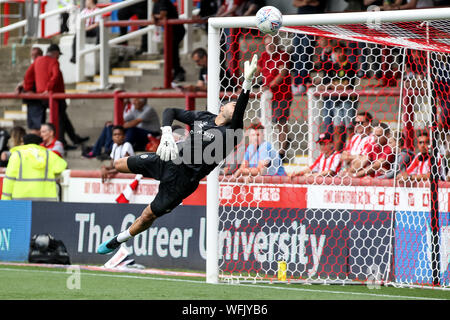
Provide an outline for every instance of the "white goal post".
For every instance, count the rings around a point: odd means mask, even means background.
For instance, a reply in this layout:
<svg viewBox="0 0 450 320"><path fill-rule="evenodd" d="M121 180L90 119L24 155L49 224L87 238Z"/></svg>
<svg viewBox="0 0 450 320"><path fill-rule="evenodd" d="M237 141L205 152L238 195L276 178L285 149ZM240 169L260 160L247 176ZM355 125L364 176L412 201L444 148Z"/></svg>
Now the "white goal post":
<svg viewBox="0 0 450 320"><path fill-rule="evenodd" d="M281 269L275 269L272 264L266 264L266 267L253 269L248 272L252 276L244 275L248 270L241 271L246 267L234 265L234 270L232 267L229 275L223 277L223 272L221 275L220 263L223 253L220 241L223 244L228 239L220 238L219 226L220 224L219 213L222 206L220 195L221 191L220 168L218 166L214 171L209 174L207 178L207 200L206 215L207 219L206 228L206 247L207 251L206 264L206 281L209 283L217 283L225 279L229 281L235 277L238 281L243 280L257 281L259 279L271 281L286 281L276 277ZM279 32L294 33L306 33L305 29L299 30L291 27L320 26L326 26L322 29L326 31L328 26L349 25L359 25L376 24L418 21L427 21L450 20L450 8L436 8L434 9L406 10L358 12L331 13L323 14L297 15L283 15L282 27ZM400 215L394 219L394 212L407 210L407 206L403 208L402 196L408 199L408 190L405 188L399 188L395 183L389 184L377 183L371 185L369 184L365 186L370 189L368 192L376 192L384 196L392 198L392 205L385 205L383 200L383 207L380 209L372 203L368 203L366 207L364 203L354 204L355 209L368 210L380 210L387 213L385 220L389 220L386 233L381 233L389 239L386 246L390 251L383 274L383 279L374 279L386 283L397 283L406 284L411 286L416 285L423 286L423 283L415 276L410 279L409 275L401 276L392 276L393 269L400 270L391 259L395 251L402 245L395 242L395 226L402 223ZM221 45L221 37L223 40L224 29L237 28L252 29L256 29L256 21L255 17L231 17L227 18L210 18L208 21L208 74L207 101L208 111L216 114L219 112L221 87L221 55L223 56ZM422 87L416 84L419 92L417 96L425 97L431 101L431 97L430 62L430 52L433 52L433 44L427 45L426 41L414 44L404 39L401 34L394 39L384 39L382 43L386 43L396 48L422 50L427 53L428 65L428 77L426 77ZM311 190L316 190L321 193L319 184L326 184L333 187L337 186L340 188L333 196L334 198L338 192L359 192L359 189L343 180L336 180L333 177L321 179L319 183L317 178L303 180L302 187L313 185L313 189L309 190L302 194L309 199L312 197ZM283 180L286 184L278 184L276 179L272 180L262 178L262 180L253 180L254 188L247 187L244 192L255 192L256 188L263 189L265 185L278 190L277 192L291 192L284 190L297 190L302 189L291 180ZM294 239L294 233L297 240L289 240L294 242L295 249L300 246L299 242L302 234L308 238L303 228L301 231L301 223L298 223L292 219L291 226L276 226L276 222L273 222L273 226L279 228L279 232L276 237L281 238L282 234L281 230L285 230L285 232L290 239ZM311 283L335 283L327 279L323 280L317 273L317 264L312 262L308 270L305 263L305 270L292 272L295 276L290 279L295 283L295 277L303 279L302 273L303 271L310 275L306 279ZM448 233L448 244L440 241L441 251L431 257L433 266L429 268L439 268L434 263L434 261L441 261L440 268L442 268L443 255L450 260L450 254L442 253L442 246L450 253L450 228L444 225L440 232ZM228 221L228 225L232 226L229 233L229 245L232 246L244 246L237 237L239 237L238 231L240 222ZM246 207L249 203L232 203L235 207L236 214L230 216L234 217L238 216L242 211L249 210L260 211L259 203L266 201L260 197L256 203L256 208L251 209ZM323 245L321 236L314 237L310 237L312 253L309 258L311 261L317 258L313 252L319 252L319 248ZM350 40L358 39L356 33L345 34L339 35L339 26L327 35L333 37ZM450 196L450 188L447 199L447 193L440 193L435 195L438 197L437 206L437 214L439 217L439 204L448 203ZM323 215L338 216L338 212L342 206L336 202L334 209L330 203L330 206ZM314 137L310 127L307 133L308 137L303 139L308 141L309 146L315 144L317 133ZM233 189L235 183L241 186L247 182L234 182L228 179L223 184ZM401 94L394 97L399 109L403 108L402 103L402 96ZM360 281L356 275L356 279L349 277L354 281L350 281L346 278L338 283L354 283ZM297 191L292 191L292 202L296 201L300 202L305 200L297 198ZM421 189L425 195L432 186L425 184ZM340 279L338 274L332 266L328 272ZM246 235L248 238L244 241L250 241L250 236L256 244L255 233ZM282 254L273 253L274 261L286 259L280 258ZM236 260L240 259L241 255L246 256L251 252L242 252L244 253L236 253ZM450 287L448 282L442 282L436 286L441 286L447 289ZM368 262L364 266L370 269L375 266L375 262ZM295 253L291 249L287 249L281 252L288 252L294 256L291 260L295 260ZM361 237L358 241L364 242L364 235L366 230L359 232ZM401 118L400 111L393 116L393 121ZM240 74L235 75L239 83L243 81ZM273 277L268 278L260 273L271 273ZM264 247L270 251L270 240L268 233L268 245ZM403 67L401 71L402 79L406 72ZM445 54L450 53L450 49L442 49ZM234 251L231 247L228 251L231 257ZM324 197L336 190L330 187L330 193L325 194ZM300 231L293 231L289 228L297 227ZM432 269L433 279L438 277ZM431 117L433 119L437 116L430 111ZM436 285L436 280L431 280L432 286ZM256 255L255 250L252 246L251 253ZM431 212L433 209L431 203L428 207ZM238 89L239 85L231 93L236 93ZM365 273L363 279L370 279ZM428 128L429 122L422 126ZM289 209L286 209L288 217L290 213ZM361 257L357 257L364 259L363 253L360 253ZM446 274L447 270L443 270L441 274ZM434 184L430 177L430 185ZM433 103L427 103L430 108ZM368 236L372 230L367 230ZM428 197L433 198L432 192ZM374 220L373 225L379 222ZM449 46L450 44L450 39L447 39ZM374 41L375 45L381 43ZM365 38L366 43L371 43ZM429 127L434 127L432 122ZM269 199L267 203L273 203ZM431 139L433 136L433 132L431 132ZM367 254L371 253L369 248ZM402 84L404 80L399 80ZM245 233L241 231L241 236ZM376 237L381 237L378 233ZM368 216L372 215L369 211ZM232 230L236 231L233 235ZM396 125L400 126L398 121ZM310 148L309 152L313 152ZM308 165L312 165L309 161ZM395 200L399 197L399 201ZM380 242L384 242L383 238Z"/></svg>

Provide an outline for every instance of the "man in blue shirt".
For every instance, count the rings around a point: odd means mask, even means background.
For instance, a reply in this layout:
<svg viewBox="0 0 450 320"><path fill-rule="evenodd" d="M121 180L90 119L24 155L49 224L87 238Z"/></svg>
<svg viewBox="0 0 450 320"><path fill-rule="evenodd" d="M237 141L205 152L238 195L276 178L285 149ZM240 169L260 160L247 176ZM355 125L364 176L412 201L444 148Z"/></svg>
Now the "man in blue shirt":
<svg viewBox="0 0 450 320"><path fill-rule="evenodd" d="M244 156L244 161L237 171L234 174L235 177L244 176L268 175L275 176L282 176L286 175L282 162L277 151L273 147L270 142L264 141L264 127L260 124L252 124L248 129L249 143Z"/></svg>

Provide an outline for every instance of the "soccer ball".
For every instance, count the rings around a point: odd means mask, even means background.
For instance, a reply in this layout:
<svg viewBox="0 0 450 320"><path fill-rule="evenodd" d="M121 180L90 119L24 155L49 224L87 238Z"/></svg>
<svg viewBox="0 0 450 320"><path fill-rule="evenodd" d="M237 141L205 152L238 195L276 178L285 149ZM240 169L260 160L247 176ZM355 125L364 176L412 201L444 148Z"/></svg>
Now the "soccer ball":
<svg viewBox="0 0 450 320"><path fill-rule="evenodd" d="M272 35L276 34L282 25L282 15L280 11L276 8L272 6L265 6L260 9L256 14L256 25L261 32Z"/></svg>

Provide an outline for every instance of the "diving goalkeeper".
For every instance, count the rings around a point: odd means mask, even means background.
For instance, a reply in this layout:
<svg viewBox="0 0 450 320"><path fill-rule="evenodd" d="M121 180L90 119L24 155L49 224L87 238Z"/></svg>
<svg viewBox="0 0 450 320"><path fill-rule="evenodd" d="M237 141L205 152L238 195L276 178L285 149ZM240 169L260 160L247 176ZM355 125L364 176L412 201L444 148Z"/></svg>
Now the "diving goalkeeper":
<svg viewBox="0 0 450 320"><path fill-rule="evenodd" d="M140 174L160 181L158 192L154 199L128 229L101 244L96 251L101 254L109 254L129 239L148 229L158 217L170 212L197 189L200 180L209 174L228 154L232 152L243 136L234 134L242 131L244 114L247 106L254 76L257 66L257 56L253 55L252 60L244 62L244 81L242 85L242 90L236 102L230 102L220 107L220 111L218 115L205 111L187 111L182 109L168 108L163 112L161 141L156 153L152 153L122 158L114 162L114 166L119 172ZM178 146L173 138L171 125L175 119L190 126L191 130L188 138Z"/></svg>

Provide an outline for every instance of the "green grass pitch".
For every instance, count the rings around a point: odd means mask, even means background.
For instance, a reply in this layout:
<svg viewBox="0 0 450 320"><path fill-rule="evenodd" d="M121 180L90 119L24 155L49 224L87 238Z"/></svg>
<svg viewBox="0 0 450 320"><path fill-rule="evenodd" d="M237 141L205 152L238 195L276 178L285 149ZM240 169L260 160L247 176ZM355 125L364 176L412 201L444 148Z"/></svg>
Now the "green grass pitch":
<svg viewBox="0 0 450 320"><path fill-rule="evenodd" d="M235 284L207 284L204 277L190 277L137 274L100 271L93 271L80 269L76 279L73 273L64 268L56 268L4 265L0 265L0 300L139 300L285 300L432 300L439 299L450 300L450 291L413 288L396 288L382 286L378 288L371 288L361 285L315 285L293 284L251 284L247 283Z"/></svg>

